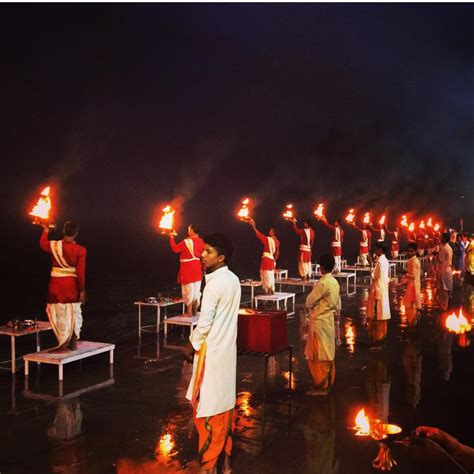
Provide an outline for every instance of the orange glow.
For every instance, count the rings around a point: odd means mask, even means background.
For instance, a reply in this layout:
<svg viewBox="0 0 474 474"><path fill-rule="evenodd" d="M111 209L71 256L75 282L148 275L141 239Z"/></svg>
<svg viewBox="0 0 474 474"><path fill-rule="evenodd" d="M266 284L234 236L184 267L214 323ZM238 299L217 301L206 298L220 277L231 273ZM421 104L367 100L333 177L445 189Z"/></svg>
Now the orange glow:
<svg viewBox="0 0 474 474"><path fill-rule="evenodd" d="M363 223L366 224L370 224L371 222L371 217L370 212L366 212L363 219Z"/></svg>
<svg viewBox="0 0 474 474"><path fill-rule="evenodd" d="M251 397L251 393L247 391L245 391L238 394L238 405L242 410L245 416L249 417L252 413L252 410L249 401Z"/></svg>
<svg viewBox="0 0 474 474"><path fill-rule="evenodd" d="M384 225L386 221L386 216L384 213L384 216L383 214L379 220L379 224L381 225Z"/></svg>
<svg viewBox="0 0 474 474"><path fill-rule="evenodd" d="M293 206L292 204L288 204L286 207L285 211L283 214L284 219L289 220L293 220L294 218L294 213Z"/></svg>
<svg viewBox="0 0 474 474"><path fill-rule="evenodd" d="M345 335L346 343L348 346L349 353L353 354L354 353L355 345L355 328L352 322L346 319L345 326Z"/></svg>
<svg viewBox="0 0 474 474"><path fill-rule="evenodd" d="M433 227L432 220L432 219L430 216L427 221L427 226L429 227Z"/></svg>
<svg viewBox="0 0 474 474"><path fill-rule="evenodd" d="M408 220L406 215L403 215L401 221L401 226L406 227L408 227Z"/></svg>
<svg viewBox="0 0 474 474"><path fill-rule="evenodd" d="M294 373L293 375L292 373L290 386L291 390L294 390L296 386L294 377ZM290 372L288 371L284 371L283 374L283 376L288 382L290 378Z"/></svg>
<svg viewBox="0 0 474 474"><path fill-rule="evenodd" d="M174 218L175 210L172 209L170 205L168 205L163 208L163 215L159 223L158 227L164 231L173 231L173 222Z"/></svg>
<svg viewBox="0 0 474 474"><path fill-rule="evenodd" d="M50 190L50 186L48 186L43 189L37 202L29 214L35 217L42 219L48 219L51 208Z"/></svg>
<svg viewBox="0 0 474 474"><path fill-rule="evenodd" d="M244 221L248 221L250 218L250 211L248 206L250 202L249 198L244 198L241 202L241 207L237 214L240 220Z"/></svg>
<svg viewBox="0 0 474 474"><path fill-rule="evenodd" d="M355 420L355 424L354 429L357 430L356 435L357 436L369 436L370 432L370 422L368 417L365 412L364 408L362 408L357 414Z"/></svg>
<svg viewBox="0 0 474 474"><path fill-rule="evenodd" d="M175 443L171 434L167 433L169 434L163 434L160 438L158 442L156 447L155 454L159 456L168 457L174 448L175 447Z"/></svg>
<svg viewBox="0 0 474 474"><path fill-rule="evenodd" d="M323 203L319 203L317 208L314 210L314 214L318 220L322 219L324 216L324 212L325 206Z"/></svg>
<svg viewBox="0 0 474 474"><path fill-rule="evenodd" d="M421 229L425 229L425 222L426 221L422 220L419 225L420 230Z"/></svg>
<svg viewBox="0 0 474 474"><path fill-rule="evenodd" d="M412 232L415 230L415 223L413 222L411 223L410 224L408 228L409 231Z"/></svg>
<svg viewBox="0 0 474 474"><path fill-rule="evenodd" d="M348 213L345 218L346 222L351 223L351 224L354 223L355 216L354 211L354 209L350 209Z"/></svg>
<svg viewBox="0 0 474 474"><path fill-rule="evenodd" d="M457 334L464 334L465 332L469 332L472 328L468 321L462 312L462 308L459 309L459 314L451 313L447 318L445 324L449 332L453 332Z"/></svg>
<svg viewBox="0 0 474 474"><path fill-rule="evenodd" d="M435 232L439 231L440 227L440 224L438 223L437 222L434 226L434 231L437 231Z"/></svg>

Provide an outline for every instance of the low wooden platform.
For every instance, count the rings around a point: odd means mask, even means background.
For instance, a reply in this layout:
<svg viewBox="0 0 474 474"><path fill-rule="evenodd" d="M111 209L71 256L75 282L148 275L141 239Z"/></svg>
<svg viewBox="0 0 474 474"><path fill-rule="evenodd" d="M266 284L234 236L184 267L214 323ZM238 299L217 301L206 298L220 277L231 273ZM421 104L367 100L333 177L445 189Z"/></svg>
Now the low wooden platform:
<svg viewBox="0 0 474 474"><path fill-rule="evenodd" d="M54 352L55 348L28 354L23 357L25 364L25 377L29 376L29 362L36 362L46 364L58 365L58 379L63 381L63 367L65 364L106 352L109 352L109 360L112 365L114 361L114 353L115 345L113 344L87 341L77 341L78 350L70 350L66 352Z"/></svg>
<svg viewBox="0 0 474 474"><path fill-rule="evenodd" d="M169 324L173 325L186 326L190 327L190 334L194 326L196 326L199 318L199 313L195 316L181 315L169 318L164 321L164 331L165 337L167 336L168 326Z"/></svg>
<svg viewBox="0 0 474 474"><path fill-rule="evenodd" d="M255 308L258 309L258 301L272 302L276 302L276 308L280 310L280 301L284 302L284 308L287 312L287 316L295 315L295 293L277 292L271 295L267 295L269 294L255 296L254 300L255 302ZM290 313L288 310L288 300L292 301L293 309Z"/></svg>

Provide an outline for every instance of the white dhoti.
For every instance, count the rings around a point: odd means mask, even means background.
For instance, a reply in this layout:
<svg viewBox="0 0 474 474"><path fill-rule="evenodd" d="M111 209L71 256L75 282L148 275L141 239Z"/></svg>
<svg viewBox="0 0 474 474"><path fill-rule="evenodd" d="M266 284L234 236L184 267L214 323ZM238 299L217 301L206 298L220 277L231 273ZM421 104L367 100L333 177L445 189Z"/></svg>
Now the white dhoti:
<svg viewBox="0 0 474 474"><path fill-rule="evenodd" d="M304 262L300 260L298 263L298 269L299 273L302 278L308 276L312 275L311 274L312 269L311 268L311 262Z"/></svg>
<svg viewBox="0 0 474 474"><path fill-rule="evenodd" d="M48 303L46 307L46 311L51 325L56 336L60 346L69 342L69 341L74 333L79 340L80 336L80 333L83 321L81 306L81 303Z"/></svg>
<svg viewBox="0 0 474 474"><path fill-rule="evenodd" d="M182 285L181 287L182 293L182 297L186 306L192 305L195 301L199 302L201 297L201 281L197 281L199 282L194 282Z"/></svg>
<svg viewBox="0 0 474 474"><path fill-rule="evenodd" d="M262 283L262 288L265 292L266 293L271 292L275 292L275 275L274 270L266 270L260 269L260 276Z"/></svg>

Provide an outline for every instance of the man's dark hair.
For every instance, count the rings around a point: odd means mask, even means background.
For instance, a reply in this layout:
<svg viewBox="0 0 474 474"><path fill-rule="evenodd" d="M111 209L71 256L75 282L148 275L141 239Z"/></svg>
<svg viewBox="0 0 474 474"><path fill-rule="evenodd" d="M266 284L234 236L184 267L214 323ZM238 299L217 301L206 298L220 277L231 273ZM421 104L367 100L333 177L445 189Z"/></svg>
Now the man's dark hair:
<svg viewBox="0 0 474 474"><path fill-rule="evenodd" d="M444 232L446 233L443 233L441 239L442 243L448 243L450 240L450 234L448 232Z"/></svg>
<svg viewBox="0 0 474 474"><path fill-rule="evenodd" d="M410 243L409 243L407 247L409 249L413 249L411 250L417 251L418 248L416 243L412 242Z"/></svg>
<svg viewBox="0 0 474 474"><path fill-rule="evenodd" d="M190 224L189 226L195 234L199 235L200 233L200 228L195 224Z"/></svg>
<svg viewBox="0 0 474 474"><path fill-rule="evenodd" d="M388 249L387 245L383 242L376 242L376 248L377 248L381 249L383 254L386 254Z"/></svg>
<svg viewBox="0 0 474 474"><path fill-rule="evenodd" d="M222 234L217 233L206 236L204 239L204 242L217 250L218 255L225 255L225 262L228 264L233 254L233 244L231 240L226 236Z"/></svg>
<svg viewBox="0 0 474 474"><path fill-rule="evenodd" d="M333 269L335 265L335 260L333 256L329 254L322 254L318 260L319 266L327 272L331 272Z"/></svg>
<svg viewBox="0 0 474 474"><path fill-rule="evenodd" d="M79 227L76 223L69 221L68 221L64 224L63 231L64 236L72 237L79 233Z"/></svg>
<svg viewBox="0 0 474 474"><path fill-rule="evenodd" d="M306 219L304 222L305 223L311 228L313 228L313 224L310 218Z"/></svg>

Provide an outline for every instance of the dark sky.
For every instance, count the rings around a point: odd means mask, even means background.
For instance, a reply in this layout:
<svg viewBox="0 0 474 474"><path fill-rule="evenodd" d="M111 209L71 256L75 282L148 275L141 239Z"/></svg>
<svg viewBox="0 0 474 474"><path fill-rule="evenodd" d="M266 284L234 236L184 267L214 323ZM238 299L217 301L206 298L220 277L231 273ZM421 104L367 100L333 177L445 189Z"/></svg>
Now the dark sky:
<svg viewBox="0 0 474 474"><path fill-rule="evenodd" d="M220 230L252 242L251 234L230 215L241 197L250 193L260 204L254 214L263 227L279 222L283 205L291 201L299 206L301 218L321 199L328 203L328 218L338 217L350 206L389 212L393 220L406 210L421 215L433 211L453 225L462 216L473 231L474 168L473 151L473 4L154 4L43 4L23 5L4 4L0 6L2 133L3 182L0 186L4 241L35 242L37 234L25 215L44 184L55 185L57 221L72 218L80 222L88 246L100 239L112 254L128 249L130 255L158 259L169 250L157 239L151 223L156 206L180 196L184 199L181 232L189 221L200 223L206 232Z"/></svg>

